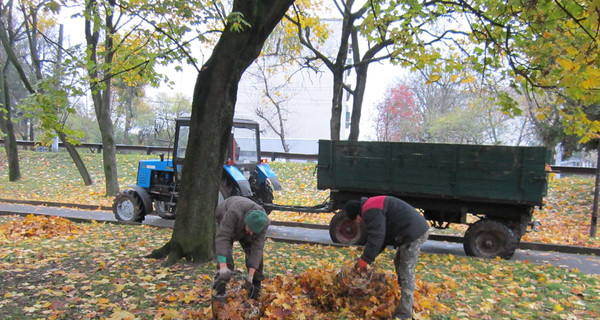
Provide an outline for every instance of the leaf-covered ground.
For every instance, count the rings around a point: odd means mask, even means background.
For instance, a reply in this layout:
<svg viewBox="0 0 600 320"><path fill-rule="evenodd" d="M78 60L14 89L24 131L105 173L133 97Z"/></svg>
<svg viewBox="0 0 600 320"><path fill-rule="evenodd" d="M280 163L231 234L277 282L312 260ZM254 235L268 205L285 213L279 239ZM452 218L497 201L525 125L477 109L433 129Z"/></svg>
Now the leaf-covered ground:
<svg viewBox="0 0 600 320"><path fill-rule="evenodd" d="M60 218L0 216L0 319L208 319L214 315L211 303L214 263L194 264L182 262L168 268L161 266L162 261L144 258L151 250L164 244L170 237L170 230L138 225L121 225L98 223L79 224ZM476 259L425 253L419 259L415 307L417 319L600 319L600 305L596 302L600 292L600 277L583 274L577 271L513 261ZM361 252L356 248L340 248L318 245L296 245L269 241L265 248L265 271L267 278L261 299L251 305L242 305L233 300L220 309L222 319L386 319L397 302L398 292L392 265L393 253L390 249L377 259L375 266L377 281L371 281L367 287L351 290L342 286L337 274L347 262L355 260ZM242 265L243 253L236 246L234 254L238 267ZM232 284L230 295L244 294L233 290Z"/></svg>
<svg viewBox="0 0 600 320"><path fill-rule="evenodd" d="M92 186L84 186L72 162L65 152L55 153L24 151L20 150L20 164L23 178L19 182L9 183L5 153L0 153L0 198L60 202L82 204L96 204L100 206L111 206L113 197L105 197L101 154L81 153L95 182ZM522 240L537 242L594 247L600 247L600 237L592 238L588 237L590 229L594 182L592 178L573 177L557 179L551 176L545 206L534 213L534 219L540 222L539 231L525 234ZM270 164L281 180L283 189L275 192L275 203L290 205L315 205L327 201L329 191L316 189L316 169L313 163L285 163L275 162ZM117 158L120 183L122 189L136 182L137 161L144 158L157 158L157 155L126 155L118 154ZM333 214L323 213L272 212L271 218L275 220L323 224L328 224ZM467 226L453 225L450 229L433 231L439 233L462 234Z"/></svg>

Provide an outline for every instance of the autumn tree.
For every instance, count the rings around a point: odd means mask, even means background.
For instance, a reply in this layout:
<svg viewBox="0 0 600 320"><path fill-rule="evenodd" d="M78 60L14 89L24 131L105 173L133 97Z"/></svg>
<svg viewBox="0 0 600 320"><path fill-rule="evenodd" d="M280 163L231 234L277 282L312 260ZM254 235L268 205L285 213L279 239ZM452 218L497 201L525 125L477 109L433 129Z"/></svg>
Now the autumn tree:
<svg viewBox="0 0 600 320"><path fill-rule="evenodd" d="M7 156L9 175L9 181L13 182L20 180L21 174L19 165L17 144L12 119L13 101L10 95L10 86L7 75L10 67L14 61L18 61L17 56L14 52L15 33L11 32L14 21L11 19L13 6L9 4L5 5L2 1L0 9L1 18L0 25L0 38L4 51L4 55L0 56L3 60L0 66L0 130L4 137L4 144Z"/></svg>
<svg viewBox="0 0 600 320"><path fill-rule="evenodd" d="M291 83L295 73L291 71L294 68L296 59L288 53L292 50L284 48L285 44L280 39L284 37L282 28L278 28L271 36L265 45L264 51L249 69L247 74L256 80L254 87L257 91L261 92L261 98L258 105L254 109L255 113L262 121L267 129L275 133L279 138L284 152L289 152L289 146L286 141L287 133L287 122L290 111L288 105L291 98L297 93L290 91Z"/></svg>
<svg viewBox="0 0 600 320"><path fill-rule="evenodd" d="M181 93L170 95L165 93L161 93L148 102L151 108L146 115L136 119L139 132L138 140L141 145L145 141L154 141L153 143L170 143L174 140L175 126L174 120L184 115L189 115L191 112L191 102L190 98Z"/></svg>
<svg viewBox="0 0 600 320"><path fill-rule="evenodd" d="M195 60L189 56L189 43L200 36L186 39L186 35L192 30L191 26L205 20L197 14L205 7L203 1L170 2L127 2L86 0L82 12L84 20L85 42L85 60L83 64L87 72L87 78L103 145L103 163L107 196L113 196L119 191L114 128L112 116L113 106L112 88L115 77L121 77L128 85L146 83L157 86L163 78L154 68L157 64L183 60L193 64Z"/></svg>
<svg viewBox="0 0 600 320"><path fill-rule="evenodd" d="M203 66L197 77L192 104L191 123L186 155L183 165L180 197L177 208L177 217L170 241L161 248L153 252L152 257L168 257L166 264L172 264L183 258L193 261L202 262L209 261L214 258L214 246L215 224L214 209L217 204L217 194L227 147L230 136L239 81L246 68L257 58L266 39L281 19L294 0L279 1L261 0L235 0L223 32L210 57Z"/></svg>
<svg viewBox="0 0 600 320"><path fill-rule="evenodd" d="M22 34L17 37L17 33L6 27L11 25L5 18L0 27L0 38L11 63L19 73L19 80L28 91L29 97L21 102L26 113L34 115L28 117L39 119L40 126L43 131L42 141L47 142L56 135L61 141L71 157L86 185L92 184L91 178L80 156L73 144L76 133L69 129L65 124L66 119L72 110L68 108L67 93L61 84L63 68L62 63L63 50L62 45L62 27L56 28L56 7L51 3L45 1L19 3L17 12L22 19ZM28 59L18 59L14 51L14 45L21 37L26 45ZM7 9L12 13L12 2L9 2ZM12 121L8 117L6 125L12 127ZM60 31L52 33L51 29L57 29ZM8 87L4 96L8 97ZM55 52L51 53L51 48L55 48Z"/></svg>
<svg viewBox="0 0 600 320"><path fill-rule="evenodd" d="M118 117L122 120L122 144L130 144L130 134L134 125L134 119L142 115L148 111L144 109L144 104L143 99L145 95L144 87L144 83L135 83L124 81L126 80L122 78L115 79L114 92L114 108Z"/></svg>

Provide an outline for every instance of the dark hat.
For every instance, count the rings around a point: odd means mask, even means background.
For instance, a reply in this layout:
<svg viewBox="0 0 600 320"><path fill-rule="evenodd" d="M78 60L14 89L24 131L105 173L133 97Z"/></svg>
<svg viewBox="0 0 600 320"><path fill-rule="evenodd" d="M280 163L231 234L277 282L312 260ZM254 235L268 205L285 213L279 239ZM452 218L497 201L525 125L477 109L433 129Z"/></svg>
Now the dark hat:
<svg viewBox="0 0 600 320"><path fill-rule="evenodd" d="M245 218L245 222L249 229L254 233L260 233L264 228L267 223L267 216L265 212L260 210L253 210L248 213Z"/></svg>
<svg viewBox="0 0 600 320"><path fill-rule="evenodd" d="M343 210L345 211L347 217L351 220L355 220L356 218L360 213L362 209L361 201L355 200L349 200L345 205Z"/></svg>

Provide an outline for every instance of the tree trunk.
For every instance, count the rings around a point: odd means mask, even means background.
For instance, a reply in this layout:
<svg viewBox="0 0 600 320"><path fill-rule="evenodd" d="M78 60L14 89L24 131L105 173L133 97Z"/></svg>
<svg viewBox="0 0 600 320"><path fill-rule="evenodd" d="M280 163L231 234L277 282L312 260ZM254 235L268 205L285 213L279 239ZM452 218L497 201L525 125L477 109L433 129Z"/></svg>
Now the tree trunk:
<svg viewBox="0 0 600 320"><path fill-rule="evenodd" d="M110 118L110 106L105 103L105 99L101 99L97 93L98 97L94 101L96 111L96 115L100 130L102 142L102 149L103 165L105 177L105 183L106 191L105 196L114 196L119 192L118 175L116 156L116 145L112 120ZM96 100L102 100L97 103Z"/></svg>
<svg viewBox="0 0 600 320"><path fill-rule="evenodd" d="M351 120L351 126L350 133L347 140L353 141L357 141L359 136L359 128L361 116L362 104L364 99L364 95L366 87L367 75L369 64L362 64L355 67L356 75L356 86L354 92L353 106Z"/></svg>
<svg viewBox="0 0 600 320"><path fill-rule="evenodd" d="M332 69L333 77L333 91L332 104L330 124L330 140L340 140L341 121L343 98L343 64L338 64L339 58L336 62L334 71Z"/></svg>
<svg viewBox="0 0 600 320"><path fill-rule="evenodd" d="M92 98L101 135L103 152L103 164L105 176L105 196L115 196L119 191L117 163L116 162L116 144L114 136L114 129L112 121L110 117L111 107L111 68L105 69L100 65L109 66L112 64L114 55L113 46L113 37L116 32L112 21L113 17L112 12L116 5L115 1L109 0L107 11L103 27L100 26L100 21L92 19L92 17L99 17L98 6L97 0L90 0L86 2L85 12L87 17L85 21L85 33L87 48L87 60L92 63L87 69L91 84L92 94ZM102 62L98 62L98 50L100 35L98 30L103 29L107 31L104 37L104 50L106 53ZM102 74L99 70L103 70Z"/></svg>
<svg viewBox="0 0 600 320"><path fill-rule="evenodd" d="M85 185L88 186L94 184L89 173L80 155L76 149L72 144L67 141L65 134L59 132L59 138L63 144L63 145L71 157L79 172L82 178Z"/></svg>
<svg viewBox="0 0 600 320"><path fill-rule="evenodd" d="M330 124L330 140L340 140L341 123L341 119L343 107L344 81L344 68L346 64L348 56L349 38L351 34L355 17L348 11L346 11L344 14L340 47L336 57L335 63L329 67L333 76L333 86L332 109ZM349 1L347 4L347 10L351 9L353 1Z"/></svg>
<svg viewBox="0 0 600 320"><path fill-rule="evenodd" d="M14 128L11 117L11 109L9 103L8 88L5 76L4 69L0 67L0 102L2 107L0 107L0 129L5 135L4 140L4 144L7 157L9 173L8 175L10 183L20 180L21 176L18 155L18 150L16 140L14 133Z"/></svg>
<svg viewBox="0 0 600 320"><path fill-rule="evenodd" d="M257 58L266 39L294 0L273 1L269 0L235 0L232 12L239 12L250 26L241 31L235 31L228 26L217 43L211 56L198 75L194 91L188 147L183 167L180 195L177 207L177 215L171 240L163 247L154 251L150 256L158 258L168 255L166 264L170 265L183 258L190 261L201 262L211 261L214 257L214 238L216 227L214 212L216 206L223 162L230 135L239 81L246 68Z"/></svg>
<svg viewBox="0 0 600 320"><path fill-rule="evenodd" d="M93 184L91 177L76 148L68 141L63 129L55 129L55 132L70 156L76 166L85 185L88 186ZM58 91L61 89L61 85L62 71L61 73L63 50L63 25L60 25L59 30L59 34L56 58L56 62L54 70L55 84L55 90ZM68 115L67 113L61 122L62 126L66 122ZM60 110L58 108L55 110L56 114L60 114Z"/></svg>

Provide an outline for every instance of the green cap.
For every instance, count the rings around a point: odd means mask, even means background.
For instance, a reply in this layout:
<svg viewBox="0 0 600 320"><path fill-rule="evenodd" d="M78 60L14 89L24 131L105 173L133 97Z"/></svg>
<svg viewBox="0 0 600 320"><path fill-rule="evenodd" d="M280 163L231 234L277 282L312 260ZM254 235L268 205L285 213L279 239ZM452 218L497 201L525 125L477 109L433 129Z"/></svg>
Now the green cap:
<svg viewBox="0 0 600 320"><path fill-rule="evenodd" d="M260 210L255 210L251 211L246 215L245 222L249 229L254 233L260 233L264 228L267 223L267 216L265 212Z"/></svg>

